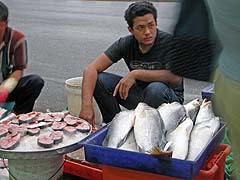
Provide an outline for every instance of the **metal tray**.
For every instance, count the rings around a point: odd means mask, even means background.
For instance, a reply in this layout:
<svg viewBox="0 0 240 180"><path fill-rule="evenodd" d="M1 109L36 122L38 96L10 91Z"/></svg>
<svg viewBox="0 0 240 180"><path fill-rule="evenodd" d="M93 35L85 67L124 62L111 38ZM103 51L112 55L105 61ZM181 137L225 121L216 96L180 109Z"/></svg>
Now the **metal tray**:
<svg viewBox="0 0 240 180"><path fill-rule="evenodd" d="M36 159L45 158L66 154L72 152L82 147L81 140L82 140L90 134L91 134L92 130L92 126L89 124L91 128L89 132L88 133L84 133L78 132L76 134L72 135L67 135L64 133L62 142L56 145L55 146L54 144L52 148L43 148L37 145L37 137L39 136L27 136L27 135L21 138L20 143L15 149L11 150L5 150L0 148L0 156L1 158L10 159ZM41 134L48 134L53 130L49 127L47 128L41 129L40 135Z"/></svg>

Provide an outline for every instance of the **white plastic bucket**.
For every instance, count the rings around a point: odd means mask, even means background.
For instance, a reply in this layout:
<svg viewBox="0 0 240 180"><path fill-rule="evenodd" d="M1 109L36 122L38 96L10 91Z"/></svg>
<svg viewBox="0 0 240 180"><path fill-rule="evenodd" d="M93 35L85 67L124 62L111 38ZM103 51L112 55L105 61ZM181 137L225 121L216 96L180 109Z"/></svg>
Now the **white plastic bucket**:
<svg viewBox="0 0 240 180"><path fill-rule="evenodd" d="M64 156L60 155L61 156L57 156L49 158L29 159L10 159L8 160L9 174L9 180L16 180L14 179L21 180L46 180L51 178L51 180L57 180L62 179L63 174L63 170Z"/></svg>
<svg viewBox="0 0 240 180"><path fill-rule="evenodd" d="M67 94L67 99L68 109L71 115L78 117L80 112L82 100L82 79L84 78L80 77L74 77L76 78L71 78L66 80L65 83L65 87ZM97 125L101 125L102 121L102 116L98 106L94 98L93 97L93 102L95 117L95 124Z"/></svg>

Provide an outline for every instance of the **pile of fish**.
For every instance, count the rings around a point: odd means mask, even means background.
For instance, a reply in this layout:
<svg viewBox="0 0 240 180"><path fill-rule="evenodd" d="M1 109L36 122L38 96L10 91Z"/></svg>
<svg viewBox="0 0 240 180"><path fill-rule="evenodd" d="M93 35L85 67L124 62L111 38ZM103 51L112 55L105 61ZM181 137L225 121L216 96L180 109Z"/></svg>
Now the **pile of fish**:
<svg viewBox="0 0 240 180"><path fill-rule="evenodd" d="M91 131L91 126L84 120L70 115L68 111L64 111L62 112L48 113L36 112L32 112L25 114L16 115L12 113L0 120L0 149L13 149L17 147L21 143L21 139L25 138L27 136L36 136L36 143L41 147L46 148L50 148L54 145L58 144L63 141L63 134L72 135L76 134L77 132L84 133ZM50 129L46 134L40 132L45 129Z"/></svg>
<svg viewBox="0 0 240 180"><path fill-rule="evenodd" d="M153 155L160 155L171 152L171 157L184 160L195 160L200 153L207 145L219 128L220 124L219 117L215 117L212 107L212 102L204 100L201 102L198 98L184 105L177 102L163 104L156 109L151 107L144 103L139 103L135 110L125 110L118 113L108 125L108 131L102 145L108 147L131 151L146 153Z"/></svg>

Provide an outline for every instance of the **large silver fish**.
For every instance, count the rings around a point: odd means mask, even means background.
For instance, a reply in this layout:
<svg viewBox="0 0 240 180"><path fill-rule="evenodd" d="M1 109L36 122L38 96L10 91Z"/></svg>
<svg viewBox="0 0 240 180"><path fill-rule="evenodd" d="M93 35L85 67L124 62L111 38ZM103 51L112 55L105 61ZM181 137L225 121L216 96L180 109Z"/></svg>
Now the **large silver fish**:
<svg viewBox="0 0 240 180"><path fill-rule="evenodd" d="M138 150L135 137L134 134L134 130L132 129L128 135L126 140L119 148L119 149L124 150L138 152Z"/></svg>
<svg viewBox="0 0 240 180"><path fill-rule="evenodd" d="M103 142L103 145L109 147L114 148L118 148L124 143L126 139L128 134L133 127L134 123L134 110L124 110L126 111L122 111L115 115L115 116L109 125L107 134Z"/></svg>
<svg viewBox="0 0 240 180"><path fill-rule="evenodd" d="M177 128L173 131L167 135L167 141L171 144L168 150L168 151L172 151L172 156L173 158L182 159L182 160L186 159L188 153L188 149L190 136L192 129L193 125L193 121L190 118L186 118L183 122L181 122Z"/></svg>
<svg viewBox="0 0 240 180"><path fill-rule="evenodd" d="M206 101L208 100L204 99L201 105L198 113L196 119L195 124L202 123L200 122L208 121L215 117L215 115L212 108L212 102L210 101Z"/></svg>
<svg viewBox="0 0 240 180"><path fill-rule="evenodd" d="M196 98L198 99L195 99L191 101L184 105L184 106L186 110L186 114L188 118L189 116L190 120L191 118L194 123L198 112L200 108L201 103L200 100L201 99Z"/></svg>
<svg viewBox="0 0 240 180"><path fill-rule="evenodd" d="M167 132L175 130L176 128L179 124L186 116L186 111L184 107L184 106L177 102L172 102L174 103L164 103L158 107L158 110L162 119L164 123L165 131Z"/></svg>
<svg viewBox="0 0 240 180"><path fill-rule="evenodd" d="M187 160L191 160L192 161L196 159L197 157L207 145L210 141L214 134L216 133L220 126L220 122L218 117L213 117L212 119L195 124L191 133L189 147L189 152L187 158Z"/></svg>
<svg viewBox="0 0 240 180"><path fill-rule="evenodd" d="M139 103L135 110L135 116L134 133L136 141L137 144L140 151L143 152L147 153L151 153L158 148L161 152L166 142L166 141L164 133L164 125L162 120L157 109L151 107L144 103Z"/></svg>

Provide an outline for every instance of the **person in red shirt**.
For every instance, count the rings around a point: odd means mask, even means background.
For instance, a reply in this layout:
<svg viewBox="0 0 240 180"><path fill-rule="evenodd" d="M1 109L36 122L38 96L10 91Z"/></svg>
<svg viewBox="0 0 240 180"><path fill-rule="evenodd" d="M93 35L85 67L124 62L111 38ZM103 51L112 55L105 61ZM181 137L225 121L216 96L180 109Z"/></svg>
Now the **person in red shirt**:
<svg viewBox="0 0 240 180"><path fill-rule="evenodd" d="M13 110L16 114L31 112L33 108L35 101L39 95L44 85L44 81L40 76L36 75L31 75L23 76L28 60L27 57L27 42L23 33L14 30L8 26L8 9L6 5L0 1L0 69L1 73L0 74L0 104L14 101L15 103Z"/></svg>

